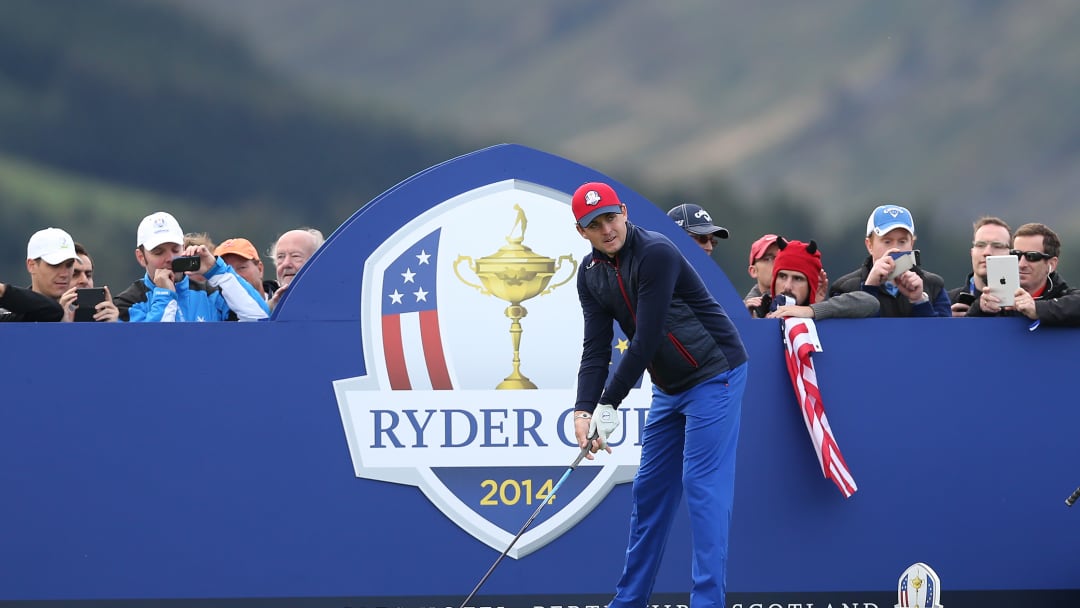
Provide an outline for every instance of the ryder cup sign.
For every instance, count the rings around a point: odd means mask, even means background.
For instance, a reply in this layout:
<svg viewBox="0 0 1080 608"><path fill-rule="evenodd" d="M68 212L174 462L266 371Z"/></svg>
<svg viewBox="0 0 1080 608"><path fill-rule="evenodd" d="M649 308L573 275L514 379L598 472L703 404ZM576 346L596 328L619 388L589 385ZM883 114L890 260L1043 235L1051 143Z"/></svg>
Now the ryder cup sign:
<svg viewBox="0 0 1080 608"><path fill-rule="evenodd" d="M502 551L542 500L550 501L539 518L514 547L510 557L526 556L564 533L599 503L614 485L632 480L640 455L640 436L648 408L648 390L634 389L618 410L621 424L611 443L615 451L584 462L554 496L549 491L578 452L572 421L583 332L576 286L578 264L590 245L575 231L569 194L537 184L510 179L484 185L434 203L426 212L409 219L363 261L361 316L366 375L333 382L356 477L417 486L446 516L478 540ZM629 343L617 330L612 352L614 364Z"/></svg>

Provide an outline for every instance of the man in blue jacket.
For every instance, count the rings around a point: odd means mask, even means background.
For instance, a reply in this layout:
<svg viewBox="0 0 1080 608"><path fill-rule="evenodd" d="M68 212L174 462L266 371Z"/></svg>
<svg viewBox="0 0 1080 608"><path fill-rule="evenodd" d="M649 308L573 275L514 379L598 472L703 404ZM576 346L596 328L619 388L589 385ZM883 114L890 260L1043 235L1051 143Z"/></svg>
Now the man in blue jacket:
<svg viewBox="0 0 1080 608"><path fill-rule="evenodd" d="M120 320L135 322L207 322L231 320L251 321L269 318L269 308L259 293L222 260L216 258L205 245L183 246L184 234L174 216L165 212L156 212L144 218L140 224L137 233L136 260L147 270L143 277L113 299L120 310ZM190 280L187 272L173 272L172 261L179 257L199 257L199 267L190 274L202 274L208 280L206 285Z"/></svg>
<svg viewBox="0 0 1080 608"><path fill-rule="evenodd" d="M734 487L735 458L748 358L737 329L675 245L663 235L629 224L627 210L609 184L594 182L579 187L571 201L578 231L594 248L584 259L576 281L584 317L584 348L580 365L574 419L578 445L591 448L588 458L601 449L611 452L606 440L619 425L618 407L646 368L654 388L648 419L642 433L641 461L633 485L633 506L626 562L610 606L639 608L648 602L673 518L685 489L693 537L691 607L725 606L727 548ZM608 381L614 321L630 339L629 347Z"/></svg>

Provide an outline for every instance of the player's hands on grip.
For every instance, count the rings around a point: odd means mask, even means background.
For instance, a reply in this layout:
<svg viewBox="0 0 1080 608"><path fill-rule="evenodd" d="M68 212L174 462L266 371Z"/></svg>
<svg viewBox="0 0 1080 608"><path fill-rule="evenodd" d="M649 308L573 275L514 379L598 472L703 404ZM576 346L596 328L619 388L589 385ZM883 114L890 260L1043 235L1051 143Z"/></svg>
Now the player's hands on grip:
<svg viewBox="0 0 1080 608"><path fill-rule="evenodd" d="M609 436L618 428L619 424L618 416L613 405L608 404L598 404L593 413L590 423L588 436L598 438L601 448L606 448Z"/></svg>

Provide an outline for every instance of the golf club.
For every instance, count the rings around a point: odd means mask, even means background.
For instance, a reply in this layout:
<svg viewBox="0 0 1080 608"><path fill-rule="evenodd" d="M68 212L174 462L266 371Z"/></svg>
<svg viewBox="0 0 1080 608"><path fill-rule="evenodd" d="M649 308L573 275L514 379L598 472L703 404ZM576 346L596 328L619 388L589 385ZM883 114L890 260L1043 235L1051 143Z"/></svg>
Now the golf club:
<svg viewBox="0 0 1080 608"><path fill-rule="evenodd" d="M590 439L554 486L545 499L541 501L537 508L523 525L517 534L480 580L462 603L460 608L465 608L473 598L502 560L539 514L543 508L554 496L561 486L589 451L592 441Z"/></svg>
<svg viewBox="0 0 1080 608"><path fill-rule="evenodd" d="M1065 501L1066 506L1072 507L1075 502L1080 498L1080 487L1078 487Z"/></svg>

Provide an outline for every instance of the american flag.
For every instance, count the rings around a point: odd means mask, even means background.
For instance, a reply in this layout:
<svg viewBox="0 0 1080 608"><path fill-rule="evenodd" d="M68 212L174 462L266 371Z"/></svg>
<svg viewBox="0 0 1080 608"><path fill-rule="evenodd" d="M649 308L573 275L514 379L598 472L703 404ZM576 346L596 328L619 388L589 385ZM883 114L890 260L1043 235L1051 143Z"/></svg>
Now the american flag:
<svg viewBox="0 0 1080 608"><path fill-rule="evenodd" d="M444 351L439 322L436 292L437 256L441 229L437 229L413 244L388 266L384 273L382 285L383 292L381 313L383 349L391 390L413 390L420 389L453 390Z"/></svg>
<svg viewBox="0 0 1080 608"><path fill-rule="evenodd" d="M816 452L824 476L834 482L846 498L857 492L857 486L841 454L826 417L811 355L813 351L822 351L813 320L797 318L786 318L782 323L787 366L805 423Z"/></svg>
<svg viewBox="0 0 1080 608"><path fill-rule="evenodd" d="M908 576L906 572L902 579L898 593L898 607L907 608L910 606L908 598Z"/></svg>

